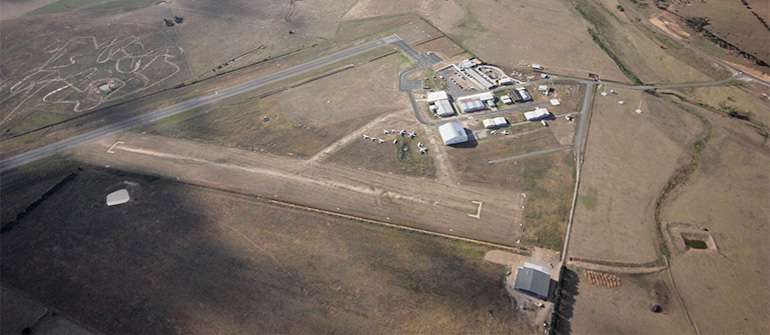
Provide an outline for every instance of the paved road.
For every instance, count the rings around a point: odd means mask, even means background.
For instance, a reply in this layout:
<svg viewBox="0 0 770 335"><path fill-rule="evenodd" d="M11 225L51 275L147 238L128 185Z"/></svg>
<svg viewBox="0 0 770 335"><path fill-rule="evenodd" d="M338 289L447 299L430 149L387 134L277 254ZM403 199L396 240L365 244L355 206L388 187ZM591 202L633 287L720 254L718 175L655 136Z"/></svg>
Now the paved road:
<svg viewBox="0 0 770 335"><path fill-rule="evenodd" d="M0 172L13 168L53 155L103 137L137 127L224 99L239 94L301 74L380 47L387 44L393 44L400 47L406 46L405 51L412 50L395 35L391 35L386 37L357 46L323 57L262 77L223 89L211 94L198 97L148 113L120 121L116 123L39 148L31 150L15 156L3 159L0 163Z"/></svg>

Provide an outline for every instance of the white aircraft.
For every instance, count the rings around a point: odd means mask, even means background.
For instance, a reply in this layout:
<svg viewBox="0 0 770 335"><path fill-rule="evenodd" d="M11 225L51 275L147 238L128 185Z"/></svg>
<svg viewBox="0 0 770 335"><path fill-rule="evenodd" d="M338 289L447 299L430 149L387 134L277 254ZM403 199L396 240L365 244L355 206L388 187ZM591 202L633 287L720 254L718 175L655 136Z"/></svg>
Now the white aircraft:
<svg viewBox="0 0 770 335"><path fill-rule="evenodd" d="M364 140L365 139L369 139L369 136L365 135L363 135Z"/></svg>
<svg viewBox="0 0 770 335"><path fill-rule="evenodd" d="M498 133L496 132L498 131L494 130L489 133L492 135L494 135Z"/></svg>
<svg viewBox="0 0 770 335"><path fill-rule="evenodd" d="M399 135L403 136L407 134L407 133L403 128L399 133Z"/></svg>
<svg viewBox="0 0 770 335"><path fill-rule="evenodd" d="M502 135L509 135L510 133L506 130L505 129L502 133L504 134Z"/></svg>
<svg viewBox="0 0 770 335"><path fill-rule="evenodd" d="M420 154L424 154L429 150L426 148L421 148L419 151Z"/></svg>
<svg viewBox="0 0 770 335"><path fill-rule="evenodd" d="M379 140L376 138L372 137L371 140L373 142Z"/></svg>
<svg viewBox="0 0 770 335"><path fill-rule="evenodd" d="M393 129L391 129L390 132L395 134L396 132L397 134L397 130Z"/></svg>
<svg viewBox="0 0 770 335"><path fill-rule="evenodd" d="M383 130L383 134L389 134L389 131L384 129Z"/></svg>
<svg viewBox="0 0 770 335"><path fill-rule="evenodd" d="M548 127L548 125L546 121L545 120L541 120L541 124L542 122L543 126Z"/></svg>
<svg viewBox="0 0 770 335"><path fill-rule="evenodd" d="M385 140L381 139L379 141L380 144L385 143Z"/></svg>
<svg viewBox="0 0 770 335"><path fill-rule="evenodd" d="M393 141L393 144L397 144L398 142L397 138L396 140L395 138Z"/></svg>
<svg viewBox="0 0 770 335"><path fill-rule="evenodd" d="M422 148L423 144L422 142L418 142L417 146L421 148Z"/></svg>
<svg viewBox="0 0 770 335"><path fill-rule="evenodd" d="M409 135L410 138L413 138L417 136L416 132L411 132Z"/></svg>

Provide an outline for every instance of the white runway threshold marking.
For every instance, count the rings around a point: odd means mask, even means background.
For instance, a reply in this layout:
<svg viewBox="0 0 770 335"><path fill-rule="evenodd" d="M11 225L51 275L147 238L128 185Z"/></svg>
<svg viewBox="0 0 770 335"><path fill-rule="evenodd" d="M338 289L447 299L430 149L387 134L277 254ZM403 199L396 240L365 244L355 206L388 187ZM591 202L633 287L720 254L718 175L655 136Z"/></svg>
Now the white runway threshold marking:
<svg viewBox="0 0 770 335"><path fill-rule="evenodd" d="M120 144L124 144L124 142L120 141L116 141L107 151L107 153L116 153L113 150L116 146Z"/></svg>
<svg viewBox="0 0 770 335"><path fill-rule="evenodd" d="M483 202L479 201L470 201L473 203L478 205L477 213L475 214L467 214L468 216L480 219L480 215L483 204Z"/></svg>

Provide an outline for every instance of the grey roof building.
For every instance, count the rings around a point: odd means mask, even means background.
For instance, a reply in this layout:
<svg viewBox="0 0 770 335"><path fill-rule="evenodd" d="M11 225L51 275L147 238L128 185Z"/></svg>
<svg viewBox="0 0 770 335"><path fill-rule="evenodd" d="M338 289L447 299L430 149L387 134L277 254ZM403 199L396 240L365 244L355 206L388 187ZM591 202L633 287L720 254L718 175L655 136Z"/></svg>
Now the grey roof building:
<svg viewBox="0 0 770 335"><path fill-rule="evenodd" d="M519 267L514 287L515 289L545 300L548 296L550 287L550 274L530 268L524 267Z"/></svg>

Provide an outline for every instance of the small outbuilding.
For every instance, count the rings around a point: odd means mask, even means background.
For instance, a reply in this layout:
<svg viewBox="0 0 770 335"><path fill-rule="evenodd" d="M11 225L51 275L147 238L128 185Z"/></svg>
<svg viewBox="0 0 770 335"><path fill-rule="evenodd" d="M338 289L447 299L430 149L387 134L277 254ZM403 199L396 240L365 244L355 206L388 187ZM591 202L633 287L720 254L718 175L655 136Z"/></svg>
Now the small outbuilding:
<svg viewBox="0 0 770 335"><path fill-rule="evenodd" d="M524 113L525 118L529 121L536 121L550 117L550 113L547 109L543 108L537 108L533 111L527 112Z"/></svg>
<svg viewBox="0 0 770 335"><path fill-rule="evenodd" d="M449 122L440 126L439 127L439 131L443 141L446 146L456 144L463 143L468 141L468 137L466 132L461 123L457 122Z"/></svg>
<svg viewBox="0 0 770 335"><path fill-rule="evenodd" d="M429 92L427 97L428 103L433 103L440 100L448 100L449 96L446 91L439 91L437 92Z"/></svg>
<svg viewBox="0 0 770 335"><path fill-rule="evenodd" d="M501 99L504 104L513 104L513 101L510 96L506 95L502 95L504 96L501 96Z"/></svg>
<svg viewBox="0 0 770 335"><path fill-rule="evenodd" d="M489 119L485 119L483 122L485 128L490 129L506 126L508 124L507 120L503 117L495 117L497 118Z"/></svg>
<svg viewBox="0 0 770 335"><path fill-rule="evenodd" d="M126 189L122 189L111 193L107 195L106 200L106 202L107 206L111 206L123 204L129 201L130 197L128 192Z"/></svg>
<svg viewBox="0 0 770 335"><path fill-rule="evenodd" d="M551 279L548 273L533 268L525 267L519 267L517 272L516 281L514 287L517 290L533 296L540 299L546 300L548 297L550 289L550 283Z"/></svg>

